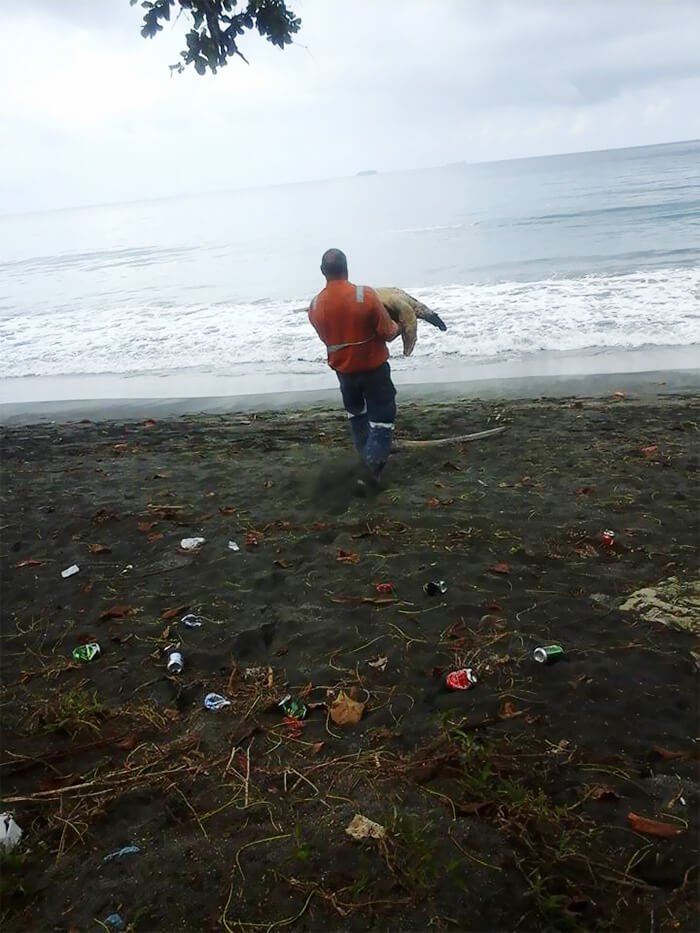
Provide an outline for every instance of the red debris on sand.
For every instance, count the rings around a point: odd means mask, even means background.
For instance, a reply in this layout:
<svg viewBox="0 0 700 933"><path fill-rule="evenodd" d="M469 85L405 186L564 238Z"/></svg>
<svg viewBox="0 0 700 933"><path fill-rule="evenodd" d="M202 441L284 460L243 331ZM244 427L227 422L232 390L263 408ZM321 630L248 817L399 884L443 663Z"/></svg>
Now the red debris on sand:
<svg viewBox="0 0 700 933"><path fill-rule="evenodd" d="M384 594L391 594L394 590L394 586L393 582L390 581L386 582L375 583L375 589L377 593Z"/></svg>
<svg viewBox="0 0 700 933"><path fill-rule="evenodd" d="M653 835L668 838L673 837L682 833L684 829L674 824L664 823L639 816L633 812L627 813L627 819L633 829L638 832L649 835Z"/></svg>
<svg viewBox="0 0 700 933"><path fill-rule="evenodd" d="M39 560L29 558L19 562L15 565L15 569L20 569L24 567L33 567L40 566L44 563Z"/></svg>
<svg viewBox="0 0 700 933"><path fill-rule="evenodd" d="M641 448L641 454L646 458L652 458L658 451L658 445L652 445Z"/></svg>
<svg viewBox="0 0 700 933"><path fill-rule="evenodd" d="M100 614L99 619L100 621L104 621L112 619L122 618L128 615L132 611L132 607L127 605L115 605Z"/></svg>
<svg viewBox="0 0 700 933"><path fill-rule="evenodd" d="M182 605L177 607L172 607L164 609L161 613L161 617L165 620L170 620L180 615L186 611L190 607L187 605Z"/></svg>
<svg viewBox="0 0 700 933"><path fill-rule="evenodd" d="M490 566L486 568L487 572L502 575L506 575L510 573L510 568L508 563L504 562L500 562Z"/></svg>

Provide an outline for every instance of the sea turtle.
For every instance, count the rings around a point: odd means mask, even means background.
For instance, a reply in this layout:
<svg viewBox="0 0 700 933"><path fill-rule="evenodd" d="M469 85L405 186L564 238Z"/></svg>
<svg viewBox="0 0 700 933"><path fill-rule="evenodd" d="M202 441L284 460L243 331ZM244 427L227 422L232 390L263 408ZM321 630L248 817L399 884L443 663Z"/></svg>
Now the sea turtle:
<svg viewBox="0 0 700 933"><path fill-rule="evenodd" d="M403 343L403 352L406 357L411 355L417 339L417 320L424 320L444 331L448 329L438 314L432 311L421 302L398 287L381 287L374 290L392 319L401 326L401 335Z"/></svg>

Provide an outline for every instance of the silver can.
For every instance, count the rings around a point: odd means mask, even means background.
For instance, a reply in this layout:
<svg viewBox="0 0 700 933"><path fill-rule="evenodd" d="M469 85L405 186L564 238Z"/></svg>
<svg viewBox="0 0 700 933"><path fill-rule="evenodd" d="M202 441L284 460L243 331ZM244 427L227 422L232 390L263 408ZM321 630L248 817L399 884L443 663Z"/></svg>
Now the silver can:
<svg viewBox="0 0 700 933"><path fill-rule="evenodd" d="M167 659L167 671L171 674L178 674L182 672L184 668L184 659L182 653L176 650L168 652Z"/></svg>

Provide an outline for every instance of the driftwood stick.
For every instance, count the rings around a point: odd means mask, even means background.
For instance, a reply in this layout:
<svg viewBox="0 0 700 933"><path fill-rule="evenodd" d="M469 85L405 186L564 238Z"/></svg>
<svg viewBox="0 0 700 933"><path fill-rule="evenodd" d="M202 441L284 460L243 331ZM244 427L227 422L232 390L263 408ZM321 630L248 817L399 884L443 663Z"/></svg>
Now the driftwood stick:
<svg viewBox="0 0 700 933"><path fill-rule="evenodd" d="M494 436L502 433L506 430L505 426L466 435L455 436L437 439L421 440L397 439L394 444L394 450L414 448L435 447L440 447L449 445L474 441Z"/></svg>

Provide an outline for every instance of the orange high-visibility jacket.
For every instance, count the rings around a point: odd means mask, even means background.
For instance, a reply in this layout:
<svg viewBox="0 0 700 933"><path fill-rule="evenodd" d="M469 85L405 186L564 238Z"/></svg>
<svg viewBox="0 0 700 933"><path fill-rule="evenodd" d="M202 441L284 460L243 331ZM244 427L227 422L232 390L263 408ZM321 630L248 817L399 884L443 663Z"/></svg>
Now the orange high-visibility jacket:
<svg viewBox="0 0 700 933"><path fill-rule="evenodd" d="M309 319L327 348L329 367L340 373L351 373L375 369L388 359L389 353L385 341L395 338L399 330L372 289L366 286L357 286L345 280L333 280L312 300L309 310Z"/></svg>

